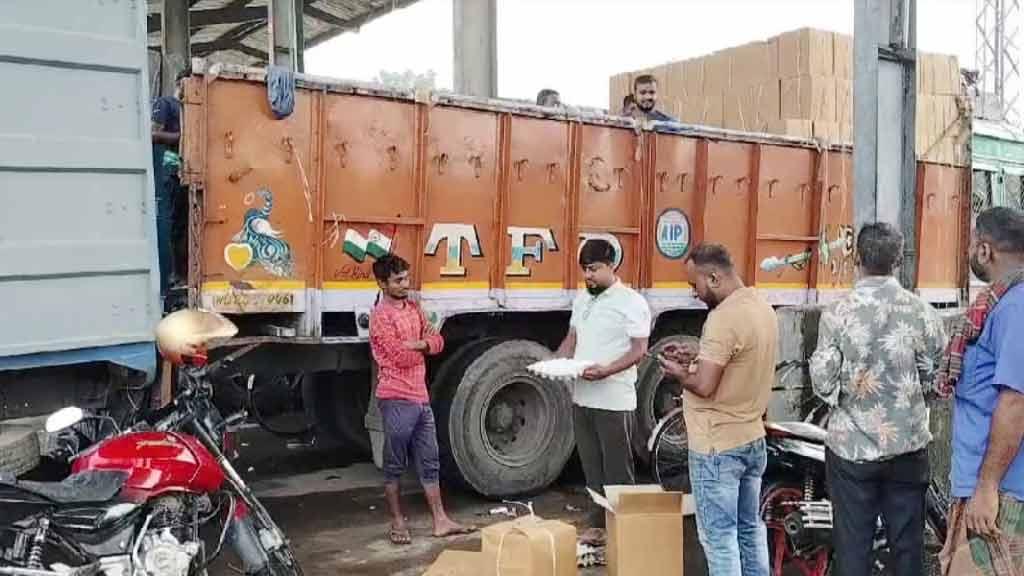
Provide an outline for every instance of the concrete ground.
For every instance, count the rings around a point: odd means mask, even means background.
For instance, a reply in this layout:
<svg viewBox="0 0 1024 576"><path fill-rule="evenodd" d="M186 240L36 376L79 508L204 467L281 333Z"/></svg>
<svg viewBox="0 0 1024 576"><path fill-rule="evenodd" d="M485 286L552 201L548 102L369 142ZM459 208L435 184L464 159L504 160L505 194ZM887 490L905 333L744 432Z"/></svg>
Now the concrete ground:
<svg viewBox="0 0 1024 576"><path fill-rule="evenodd" d="M339 450L287 450L284 441L258 430L246 430L242 439L241 455L236 465L289 538L306 576L420 576L444 549L479 551L480 534L440 539L432 537L430 519L421 491L413 478L408 478L403 489L403 502L414 541L410 546L394 546L387 539L389 520L382 490L382 477L372 463L353 458ZM579 472L570 468L557 484L546 491L530 499L538 515L581 526L589 500L584 490ZM504 516L490 514L491 509L506 505L466 491L446 489L444 495L449 512L456 521L480 527L507 520ZM698 543L693 520L691 515L685 521L685 576L703 576L707 572ZM211 576L237 575L237 562L226 553L213 564ZM937 544L931 541L928 574L938 574L935 559ZM603 568L580 569L579 576L603 576L607 571Z"/></svg>
<svg viewBox="0 0 1024 576"><path fill-rule="evenodd" d="M282 441L259 431L248 430L244 436L237 467L289 538L306 575L399 576L420 576L443 550L480 550L480 534L440 539L431 536L430 518L421 490L412 477L406 480L403 490L403 503L413 537L412 545L399 547L391 544L387 537L389 520L382 490L382 476L372 463L355 461L342 453L322 450L288 451ZM589 500L580 484L570 477L558 486L530 499L537 514L547 518L555 518L577 525L582 521ZM491 509L507 505L465 491L446 489L444 495L449 512L457 522L480 527L509 519L505 516L489 514ZM212 576L236 575L237 562L227 553L213 565ZM580 570L580 576L596 576L605 574L603 569Z"/></svg>

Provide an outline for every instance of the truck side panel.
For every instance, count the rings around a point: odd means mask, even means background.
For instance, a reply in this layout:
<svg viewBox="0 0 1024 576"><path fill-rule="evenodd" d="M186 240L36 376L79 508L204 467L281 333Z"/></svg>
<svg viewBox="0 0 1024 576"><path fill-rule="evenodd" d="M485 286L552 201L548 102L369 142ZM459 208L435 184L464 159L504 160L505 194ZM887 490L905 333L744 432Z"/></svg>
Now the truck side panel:
<svg viewBox="0 0 1024 576"><path fill-rule="evenodd" d="M622 252L618 275L644 292L656 310L702 308L687 283L683 263L690 248L703 240L727 244L746 281L759 287L773 304L790 305L829 301L851 288L854 276L852 160L848 150L784 139L700 129L640 131L621 119L607 117L569 120L495 104L415 100L405 95L305 85L299 89L296 112L285 121L271 118L262 83L223 73L213 82L192 81L206 92L190 109L190 130L206 139L190 146L189 169L206 208L200 302L225 312L302 312L306 336L336 335L323 328L326 314L362 314L378 294L369 268L376 257L391 251L411 261L426 308L442 315L497 310L566 310L580 281L576 259L581 239L606 237ZM934 303L956 303L963 281L963 169L921 163L919 289ZM291 245L295 266L276 289L261 253L265 232ZM309 223L302 182L279 144L289 138L323 159L306 163L315 224ZM265 182L274 182L274 210L253 234L245 232L253 194ZM318 304L303 309L284 302L282 288L296 289L296 300ZM304 249L319 224L314 248Z"/></svg>
<svg viewBox="0 0 1024 576"><path fill-rule="evenodd" d="M15 0L0 3L0 72L4 79L4 105L0 107L0 264L0 298L5 318L0 333L0 368L27 368L43 365L107 360L150 371L155 364L151 330L159 317L157 266L151 156L144 2L62 2L55 0Z"/></svg>

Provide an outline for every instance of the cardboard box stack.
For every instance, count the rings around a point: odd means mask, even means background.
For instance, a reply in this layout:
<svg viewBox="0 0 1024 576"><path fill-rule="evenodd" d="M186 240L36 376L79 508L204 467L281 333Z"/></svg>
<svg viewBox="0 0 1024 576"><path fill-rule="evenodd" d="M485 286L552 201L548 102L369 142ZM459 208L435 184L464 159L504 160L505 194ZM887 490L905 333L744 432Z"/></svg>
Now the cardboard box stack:
<svg viewBox="0 0 1024 576"><path fill-rule="evenodd" d="M659 109L683 122L751 132L761 132L850 143L853 135L853 38L847 35L805 28L769 39L723 50L701 57L613 76L610 81L610 111L619 112L624 95L631 92L633 79L642 74L652 74L659 80ZM916 146L919 158L936 163L962 165L969 161L964 150L969 129L958 105L961 94L959 67L956 56L919 53L917 81L917 133Z"/></svg>

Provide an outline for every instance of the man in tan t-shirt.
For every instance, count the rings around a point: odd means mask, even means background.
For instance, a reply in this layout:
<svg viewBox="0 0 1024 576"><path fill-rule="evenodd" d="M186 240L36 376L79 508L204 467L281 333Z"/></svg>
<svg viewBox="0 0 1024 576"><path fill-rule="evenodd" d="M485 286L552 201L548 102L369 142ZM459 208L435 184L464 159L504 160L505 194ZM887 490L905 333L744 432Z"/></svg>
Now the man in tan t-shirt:
<svg viewBox="0 0 1024 576"><path fill-rule="evenodd" d="M745 287L737 273L727 249L717 244L703 244L694 249L687 261L688 273L696 294L711 310L704 325L699 350L680 347L666 350L659 360L666 373L679 381L684 391L684 413L688 435L690 480L696 505L698 534L707 558L710 576L770 576L766 530L759 512L760 483L767 464L763 419L773 386L778 334L775 311L751 288Z"/></svg>

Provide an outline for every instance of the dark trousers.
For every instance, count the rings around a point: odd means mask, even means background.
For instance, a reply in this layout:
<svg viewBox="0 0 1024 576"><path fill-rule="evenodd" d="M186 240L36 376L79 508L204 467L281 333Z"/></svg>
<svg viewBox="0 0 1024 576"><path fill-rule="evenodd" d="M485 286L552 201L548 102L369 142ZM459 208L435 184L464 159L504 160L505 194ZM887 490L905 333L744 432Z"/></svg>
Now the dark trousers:
<svg viewBox="0 0 1024 576"><path fill-rule="evenodd" d="M605 485L628 485L635 484L635 478L631 443L632 411L611 411L574 406L574 430L577 447L586 480L587 487L601 494ZM604 527L605 516L603 509L595 506L590 515L590 524L599 527Z"/></svg>
<svg viewBox="0 0 1024 576"><path fill-rule="evenodd" d="M917 576L923 574L923 536L925 525L925 504L930 472L927 451L923 450L878 462L853 462L841 458L829 450L826 456L827 481L833 508L834 523L833 536L836 576L870 576L874 557L872 550L878 515L882 517L890 552L889 573L895 576Z"/></svg>
<svg viewBox="0 0 1024 576"><path fill-rule="evenodd" d="M408 467L411 455L422 486L435 485L439 483L439 450L437 440L435 418L430 405L395 399L377 399L382 418L385 436L385 444L383 454L383 470L386 482L398 483Z"/></svg>

